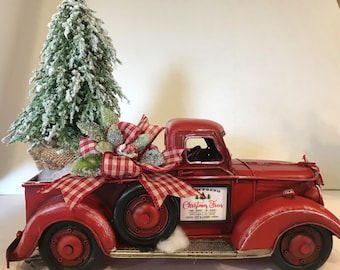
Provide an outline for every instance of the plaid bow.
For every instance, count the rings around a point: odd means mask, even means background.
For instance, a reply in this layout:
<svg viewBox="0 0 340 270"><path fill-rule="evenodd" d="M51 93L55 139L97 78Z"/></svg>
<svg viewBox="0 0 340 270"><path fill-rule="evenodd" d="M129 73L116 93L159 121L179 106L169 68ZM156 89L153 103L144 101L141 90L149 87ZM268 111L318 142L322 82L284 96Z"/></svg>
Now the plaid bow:
<svg viewBox="0 0 340 270"><path fill-rule="evenodd" d="M117 179L138 177L139 181L152 198L156 207L160 207L168 195L179 197L186 197L199 195L195 188L172 175L167 173L175 168L181 162L183 149L170 149L163 152L164 165L158 166L140 162L127 156L121 156L111 152L105 152L102 157L102 165L101 170L102 176L96 177L86 177L76 176L68 174L42 188L39 192L46 193L56 189L60 189L66 203L72 208L86 196L98 188L106 182L113 182ZM150 135L149 143L145 149L149 148L152 142L164 128L156 125L151 125L144 114L142 118L137 126L127 122L118 122L117 126L123 134L124 143L120 146L121 148L132 149L132 144L140 134L146 133ZM80 138L79 149L81 155L86 155L92 153L98 153L95 146L99 143L89 137Z"/></svg>

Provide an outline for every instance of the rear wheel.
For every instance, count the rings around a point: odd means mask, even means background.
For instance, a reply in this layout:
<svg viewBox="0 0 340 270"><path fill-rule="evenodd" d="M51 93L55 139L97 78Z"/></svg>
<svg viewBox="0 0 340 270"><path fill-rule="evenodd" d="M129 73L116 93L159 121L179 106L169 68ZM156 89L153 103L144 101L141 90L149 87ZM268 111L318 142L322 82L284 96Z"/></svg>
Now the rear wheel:
<svg viewBox="0 0 340 270"><path fill-rule="evenodd" d="M52 225L45 231L39 242L39 251L42 258L49 268L55 270L67 269L78 270L90 269L95 258L99 253L99 248L91 232L87 228L80 224L75 222L60 222Z"/></svg>
<svg viewBox="0 0 340 270"><path fill-rule="evenodd" d="M124 192L117 202L114 211L114 221L115 227L120 236L128 243L133 246L142 247L153 247L161 240L163 240L169 237L175 229L179 220L179 215L178 204L175 198L171 197L167 197L163 204L159 209L153 204L153 200L141 185L134 185Z"/></svg>
<svg viewBox="0 0 340 270"><path fill-rule="evenodd" d="M289 270L298 270L296 269L313 270L318 269L328 258L332 249L332 234L327 230L318 226L304 225L292 229L285 233L281 238L278 243L272 256L273 261L282 269Z"/></svg>

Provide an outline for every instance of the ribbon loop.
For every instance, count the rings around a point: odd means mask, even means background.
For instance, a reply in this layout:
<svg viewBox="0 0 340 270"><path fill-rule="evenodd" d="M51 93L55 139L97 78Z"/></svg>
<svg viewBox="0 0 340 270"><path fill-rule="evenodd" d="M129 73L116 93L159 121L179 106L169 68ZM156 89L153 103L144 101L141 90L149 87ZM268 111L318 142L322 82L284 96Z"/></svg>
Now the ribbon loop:
<svg viewBox="0 0 340 270"><path fill-rule="evenodd" d="M94 140L87 136L80 139L79 146L79 151L81 156L82 156L93 153L98 153L97 149L96 151L96 146L98 143L98 142Z"/></svg>

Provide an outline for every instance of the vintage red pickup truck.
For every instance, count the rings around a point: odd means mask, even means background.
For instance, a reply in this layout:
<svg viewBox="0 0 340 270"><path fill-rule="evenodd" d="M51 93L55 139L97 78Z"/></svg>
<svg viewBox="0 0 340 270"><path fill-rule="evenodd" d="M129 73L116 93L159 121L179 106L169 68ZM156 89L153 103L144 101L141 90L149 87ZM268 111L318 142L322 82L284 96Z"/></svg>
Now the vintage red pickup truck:
<svg viewBox="0 0 340 270"><path fill-rule="evenodd" d="M60 189L54 189L49 192L40 192L52 183L39 181L37 176L24 183L26 204L26 226L7 249L7 262L21 260L29 257L38 248L42 258L51 269L86 269L91 267L100 252L114 258L167 258L224 259L266 257L270 256L281 269L316 269L324 263L332 251L332 236L340 237L340 220L324 207L320 186L324 184L318 167L305 158L300 162L289 162L232 158L224 142L225 131L221 125L213 121L198 119L173 119L167 123L164 133L164 141L165 149L184 149L181 155L181 162L166 173L170 178L195 189L199 195L189 196L167 196L161 205L156 206L154 190L146 190L139 177L105 178L99 185L70 207ZM189 246L182 250L168 253L157 249L157 243L168 238L179 225L189 240ZM163 172L155 174L153 179L162 178ZM83 177L77 184L77 188L85 182ZM171 183L158 188L166 190ZM72 197L72 188L68 195ZM93 178L94 183L100 178Z"/></svg>

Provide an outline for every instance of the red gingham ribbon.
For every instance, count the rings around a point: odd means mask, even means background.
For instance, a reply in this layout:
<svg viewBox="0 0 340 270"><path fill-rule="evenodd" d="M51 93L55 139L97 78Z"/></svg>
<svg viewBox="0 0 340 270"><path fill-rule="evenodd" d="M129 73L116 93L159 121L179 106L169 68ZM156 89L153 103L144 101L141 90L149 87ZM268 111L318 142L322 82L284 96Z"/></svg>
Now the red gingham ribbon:
<svg viewBox="0 0 340 270"><path fill-rule="evenodd" d="M92 153L98 153L97 149L96 151L96 146L98 143L98 142L94 140L89 137L84 137L80 139L79 145L79 149L80 153L82 156Z"/></svg>
<svg viewBox="0 0 340 270"><path fill-rule="evenodd" d="M172 149L163 152L164 163L166 164L170 164L175 163L177 166L182 160L182 154L184 150L185 149Z"/></svg>
<svg viewBox="0 0 340 270"><path fill-rule="evenodd" d="M128 145L134 142L140 134L145 133L150 135L150 139L149 143L151 143L164 128L164 127L159 126L150 124L148 119L147 116L143 115L140 121L137 126L131 123L127 122L119 122L118 121L117 126L122 133L124 140L124 144Z"/></svg>
<svg viewBox="0 0 340 270"><path fill-rule="evenodd" d="M125 122L119 122L118 121L117 126L122 133L124 139L124 143L126 144L130 144L134 142L138 136L139 135L142 133L142 130L137 126L131 123Z"/></svg>
<svg viewBox="0 0 340 270"><path fill-rule="evenodd" d="M38 191L40 193L47 193L51 191L59 188L64 198L65 203L69 205L71 209L86 196L91 193L98 188L104 183L105 179L104 177L82 177L68 174L52 182Z"/></svg>
<svg viewBox="0 0 340 270"><path fill-rule="evenodd" d="M136 177L142 173L142 171L141 167L136 164L133 160L125 156L116 156L112 153L111 152L107 152L103 154L102 161L102 165L101 172L102 170L102 175L107 176L109 176L113 178L124 178L122 177L131 178Z"/></svg>
<svg viewBox="0 0 340 270"><path fill-rule="evenodd" d="M166 173L153 173L151 174L142 174L139 181L151 197L156 207L160 208L167 196L169 195L182 198L191 196L200 195L200 194L195 188L188 184L182 181L176 177Z"/></svg>
<svg viewBox="0 0 340 270"><path fill-rule="evenodd" d="M142 118L139 123L138 126L139 127L142 129L143 133L149 134L150 136L150 143L154 141L154 140L158 135L158 134L165 128L157 125L150 124L148 119L145 114L144 116L143 114Z"/></svg>

